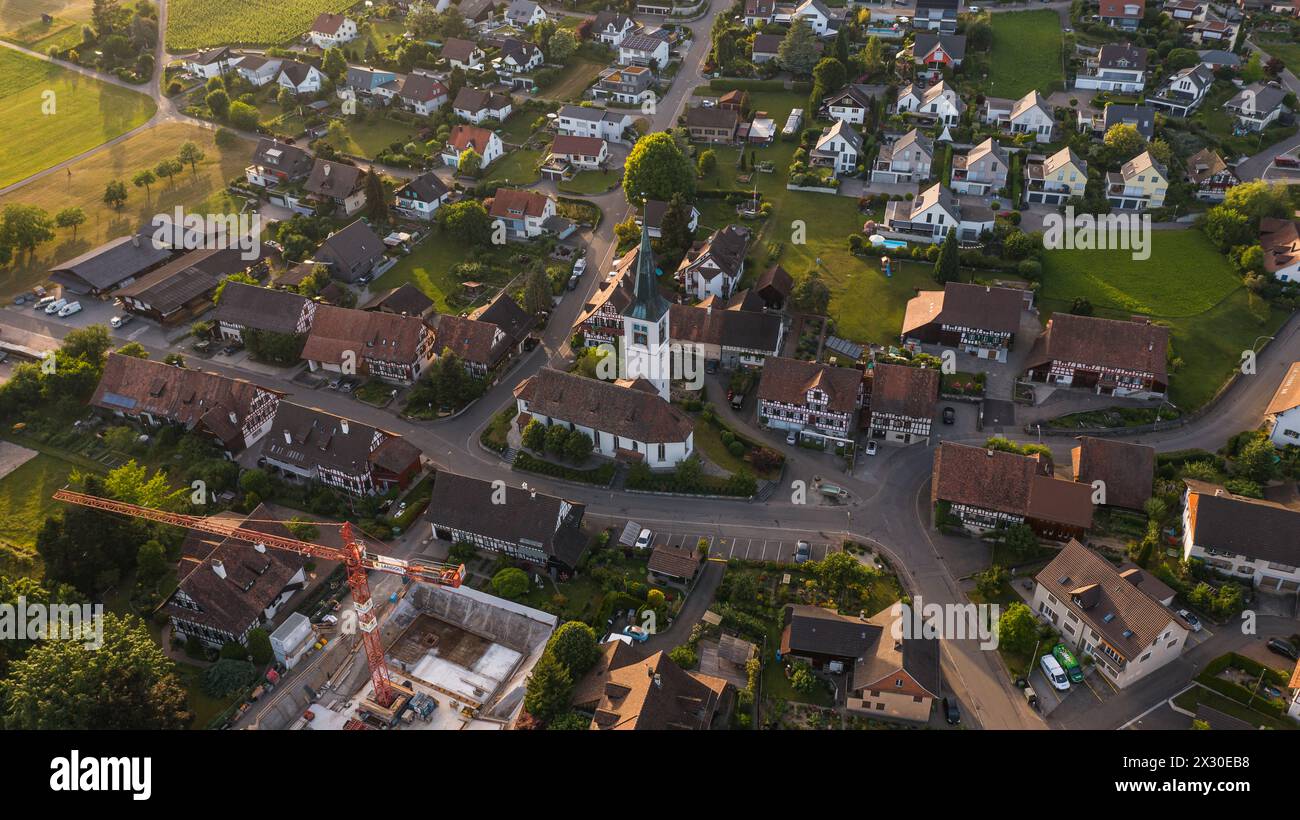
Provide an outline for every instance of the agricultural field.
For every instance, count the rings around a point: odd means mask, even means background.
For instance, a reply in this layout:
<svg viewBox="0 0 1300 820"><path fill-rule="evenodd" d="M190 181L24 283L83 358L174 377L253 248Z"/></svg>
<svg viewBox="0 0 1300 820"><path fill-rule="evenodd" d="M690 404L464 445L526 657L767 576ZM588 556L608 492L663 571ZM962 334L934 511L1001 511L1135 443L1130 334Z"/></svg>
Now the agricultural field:
<svg viewBox="0 0 1300 820"><path fill-rule="evenodd" d="M84 252L109 239L119 237L148 223L154 214L169 211L178 205L200 212L225 212L242 204L225 193L225 183L242 173L254 148L252 143L242 139L224 151L215 146L213 131L189 124L166 123L139 133L114 146L70 165L71 175L61 171L43 177L0 197L0 208L11 203L36 204L52 214L64 207L81 206L89 218L73 235L71 230L57 230L55 239L38 247L32 258L23 257L0 271L0 295L6 298L43 281L50 266ZM195 141L207 155L193 174L188 168L172 182L156 182L149 193L130 184L131 177L139 170L175 153L184 141ZM101 201L106 184L116 178L127 182L129 197L121 212L111 210Z"/></svg>
<svg viewBox="0 0 1300 820"><path fill-rule="evenodd" d="M1182 359L1184 365L1171 376L1171 401L1187 413L1208 401L1240 362L1241 351L1254 347L1260 336L1272 335L1286 317L1284 313L1250 294L1222 256L1199 231L1154 231L1151 259L1136 262L1127 251L1048 251L1044 261L1043 285L1039 299L1044 322L1053 311L1069 310L1074 298L1086 298L1093 304L1095 315L1111 318L1127 318L1136 313L1170 325L1175 356Z"/></svg>
<svg viewBox="0 0 1300 820"><path fill-rule="evenodd" d="M1031 11L991 14L991 25L993 37L987 93L991 96L1013 99L1018 99L1031 90L1037 89L1045 94L1062 87L1064 81L1062 55L1062 32L1060 18L1056 11L1041 9Z"/></svg>
<svg viewBox="0 0 1300 820"><path fill-rule="evenodd" d="M272 4L261 0L173 0L169 4L167 47L174 51L192 50L227 44L250 45L279 45L298 39L321 12L341 12L355 5L355 0L280 0Z"/></svg>
<svg viewBox="0 0 1300 820"><path fill-rule="evenodd" d="M0 118L11 124L22 124L22 128L10 128L5 135L5 150L0 153L0 188L10 185L104 143L142 125L152 117L156 109L155 103L145 95L87 78L61 67L5 49L0 49Z"/></svg>
<svg viewBox="0 0 1300 820"><path fill-rule="evenodd" d="M607 64L571 57L567 72L552 85L541 92L540 96L546 99L575 102L580 101L585 90L595 81Z"/></svg>
<svg viewBox="0 0 1300 820"><path fill-rule="evenodd" d="M27 45L72 26L78 40L80 39L80 24L90 20L93 0L9 0L0 5L0 36L7 40ZM54 18L52 24L46 25L41 18L45 13Z"/></svg>

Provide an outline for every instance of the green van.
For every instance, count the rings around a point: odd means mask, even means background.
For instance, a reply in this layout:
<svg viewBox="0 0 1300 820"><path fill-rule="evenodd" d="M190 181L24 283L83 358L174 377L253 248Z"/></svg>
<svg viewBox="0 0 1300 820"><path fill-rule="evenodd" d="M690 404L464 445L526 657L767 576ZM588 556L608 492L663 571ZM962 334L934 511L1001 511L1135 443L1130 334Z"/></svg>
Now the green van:
<svg viewBox="0 0 1300 820"><path fill-rule="evenodd" d="M1082 683L1084 678L1082 668L1070 650L1063 643L1059 643L1053 648L1052 653L1067 675L1070 681L1075 684Z"/></svg>

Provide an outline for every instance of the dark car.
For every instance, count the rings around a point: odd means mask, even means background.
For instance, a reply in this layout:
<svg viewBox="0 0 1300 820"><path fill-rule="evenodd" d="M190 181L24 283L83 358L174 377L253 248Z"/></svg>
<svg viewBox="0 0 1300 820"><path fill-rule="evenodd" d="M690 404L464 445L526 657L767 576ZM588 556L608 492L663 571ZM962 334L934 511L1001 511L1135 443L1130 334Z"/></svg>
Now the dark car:
<svg viewBox="0 0 1300 820"><path fill-rule="evenodd" d="M951 425L955 423L955 410L952 406L943 407L942 416L943 425Z"/></svg>
<svg viewBox="0 0 1300 820"><path fill-rule="evenodd" d="M1272 638L1267 643L1267 647L1270 651L1283 656L1293 661L1300 660L1300 654L1292 644L1279 638Z"/></svg>
<svg viewBox="0 0 1300 820"><path fill-rule="evenodd" d="M944 696L942 703L945 719L949 725L960 725L961 717L959 706L956 700Z"/></svg>

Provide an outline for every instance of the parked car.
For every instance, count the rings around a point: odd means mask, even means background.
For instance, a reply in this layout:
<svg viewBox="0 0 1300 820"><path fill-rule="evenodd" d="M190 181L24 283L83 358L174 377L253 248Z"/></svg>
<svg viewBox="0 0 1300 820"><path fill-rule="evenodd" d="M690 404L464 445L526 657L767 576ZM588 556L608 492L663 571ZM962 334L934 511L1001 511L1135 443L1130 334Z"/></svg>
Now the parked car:
<svg viewBox="0 0 1300 820"><path fill-rule="evenodd" d="M1069 680L1064 670L1053 655L1047 654L1040 657L1040 666L1045 676L1048 680L1057 690L1064 691L1070 688Z"/></svg>
<svg viewBox="0 0 1300 820"><path fill-rule="evenodd" d="M44 312L48 315L53 315L57 313L67 304L67 300L64 298L59 298L48 303L44 308Z"/></svg>
<svg viewBox="0 0 1300 820"><path fill-rule="evenodd" d="M320 623L329 626L334 626L338 624L338 617L331 613L327 613L320 618Z"/></svg>
<svg viewBox="0 0 1300 820"><path fill-rule="evenodd" d="M33 309L44 310L52 303L56 301L56 297L52 295L47 295L37 300L33 305Z"/></svg>
<svg viewBox="0 0 1300 820"><path fill-rule="evenodd" d="M1194 632L1199 632L1202 628L1201 624L1197 616L1186 609L1182 609L1177 613L1187 624L1190 629Z"/></svg>
<svg viewBox="0 0 1300 820"><path fill-rule="evenodd" d="M632 625L629 625L623 629L623 634L631 638L636 642L643 643L649 639L650 633L644 628Z"/></svg>
<svg viewBox="0 0 1300 820"><path fill-rule="evenodd" d="M111 318L110 323L111 327L116 328L120 328L130 323L133 319L133 314L121 314Z"/></svg>
<svg viewBox="0 0 1300 820"><path fill-rule="evenodd" d="M574 264L572 272L575 277L580 277L585 273L586 265L586 258L581 256Z"/></svg>
<svg viewBox="0 0 1300 820"><path fill-rule="evenodd" d="M643 528L639 534L635 544L635 548L640 549L648 549L652 543L653 537L652 531L648 528Z"/></svg>
<svg viewBox="0 0 1300 820"><path fill-rule="evenodd" d="M809 542L801 540L797 542L797 546L794 556L794 560L795 564L801 564L811 560L811 547Z"/></svg>
<svg viewBox="0 0 1300 820"><path fill-rule="evenodd" d="M81 311L82 307L79 301L74 301L66 304L61 308L59 310L57 314L60 318L68 317Z"/></svg>
<svg viewBox="0 0 1300 820"><path fill-rule="evenodd" d="M874 440L868 440L866 447L866 452L868 456L876 456L878 449L878 443Z"/></svg>
<svg viewBox="0 0 1300 820"><path fill-rule="evenodd" d="M351 393L355 385L355 381L351 379L347 379L342 382L339 387L340 392L347 393Z"/></svg>
<svg viewBox="0 0 1300 820"><path fill-rule="evenodd" d="M961 716L959 706L956 700L945 697L942 700L943 710L946 722L950 725L959 725L961 721Z"/></svg>
<svg viewBox="0 0 1300 820"><path fill-rule="evenodd" d="M1293 661L1300 660L1300 655L1292 644L1285 640L1278 638L1272 638L1267 643L1267 647L1270 651L1288 658Z"/></svg>
<svg viewBox="0 0 1300 820"><path fill-rule="evenodd" d="M341 379L332 379L328 384L328 389L334 390L338 389L341 383Z"/></svg>
<svg viewBox="0 0 1300 820"><path fill-rule="evenodd" d="M942 416L943 425L953 425L955 422L955 410L952 406L943 407Z"/></svg>
<svg viewBox="0 0 1300 820"><path fill-rule="evenodd" d="M570 277L567 284L567 289L571 291L575 290L579 282L579 274L576 273Z"/></svg>
<svg viewBox="0 0 1300 820"><path fill-rule="evenodd" d="M798 441L798 435L797 431L792 430L788 432L786 439L786 443L789 445L796 445Z"/></svg>

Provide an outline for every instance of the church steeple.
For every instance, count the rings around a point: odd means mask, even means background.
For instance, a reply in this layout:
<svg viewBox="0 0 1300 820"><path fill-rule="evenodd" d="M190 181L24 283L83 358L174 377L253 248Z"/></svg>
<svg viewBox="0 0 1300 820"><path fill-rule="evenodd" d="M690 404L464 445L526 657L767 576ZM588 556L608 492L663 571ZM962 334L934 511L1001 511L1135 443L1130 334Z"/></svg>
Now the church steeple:
<svg viewBox="0 0 1300 820"><path fill-rule="evenodd" d="M637 255L634 283L633 299L624 311L624 316L648 322L657 322L669 309L669 305L659 292L656 282L655 260L648 229L643 220L641 240Z"/></svg>

